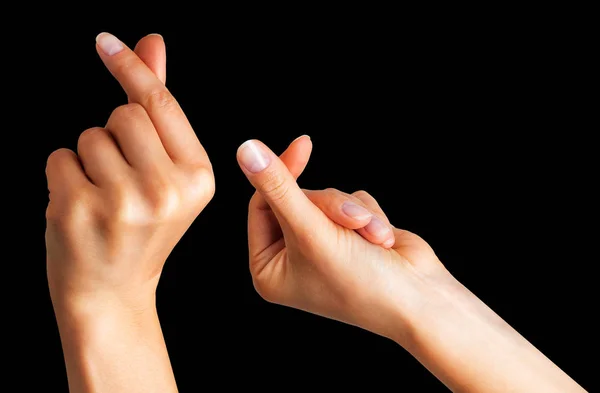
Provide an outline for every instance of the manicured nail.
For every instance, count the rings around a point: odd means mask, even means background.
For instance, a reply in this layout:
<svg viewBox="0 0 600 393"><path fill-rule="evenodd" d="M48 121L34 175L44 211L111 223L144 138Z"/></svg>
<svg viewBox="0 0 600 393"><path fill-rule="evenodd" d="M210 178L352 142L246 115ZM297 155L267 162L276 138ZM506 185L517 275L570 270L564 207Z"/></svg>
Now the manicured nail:
<svg viewBox="0 0 600 393"><path fill-rule="evenodd" d="M373 216L370 222L365 226L365 230L372 235L376 237L385 238L390 230L389 226L386 223L376 216Z"/></svg>
<svg viewBox="0 0 600 393"><path fill-rule="evenodd" d="M359 220L364 220L371 217L372 215L367 209L350 201L345 201L342 206L342 210L345 214L354 219Z"/></svg>
<svg viewBox="0 0 600 393"><path fill-rule="evenodd" d="M263 149L259 144L252 140L248 140L241 145L238 150L238 155L240 162L248 172L256 173L261 171L269 165L271 161L270 155L266 152Z"/></svg>
<svg viewBox="0 0 600 393"><path fill-rule="evenodd" d="M124 49L124 46L121 41L111 34L103 32L99 34L96 38L96 42L100 48L106 55L111 56L118 53Z"/></svg>

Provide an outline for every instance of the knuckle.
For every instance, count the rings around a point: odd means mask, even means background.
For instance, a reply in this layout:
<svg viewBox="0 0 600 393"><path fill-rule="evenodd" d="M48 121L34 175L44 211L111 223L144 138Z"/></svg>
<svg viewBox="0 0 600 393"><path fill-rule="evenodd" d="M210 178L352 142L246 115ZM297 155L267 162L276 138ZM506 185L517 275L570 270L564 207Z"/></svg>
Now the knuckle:
<svg viewBox="0 0 600 393"><path fill-rule="evenodd" d="M182 199L181 194L177 188L171 185L160 187L161 188L156 188L147 195L150 218L154 221L159 222L168 220L174 218L181 205Z"/></svg>
<svg viewBox="0 0 600 393"><path fill-rule="evenodd" d="M181 210L183 200L182 195L179 189L173 185L165 182L158 182L148 183L145 188L139 188L128 179L124 179L124 181L112 184L109 197L110 202L104 210L104 220L112 222L118 225L128 226L149 225L155 225L175 219Z"/></svg>
<svg viewBox="0 0 600 393"><path fill-rule="evenodd" d="M367 191L361 190L357 190L359 191L355 191L352 195L356 197L368 197L372 198L372 197Z"/></svg>
<svg viewBox="0 0 600 393"><path fill-rule="evenodd" d="M92 202L89 193L83 189L76 189L63 196L60 201L51 200L46 210L46 219L50 225L66 231L72 228L79 227L79 224L89 220L92 210Z"/></svg>
<svg viewBox="0 0 600 393"><path fill-rule="evenodd" d="M104 211L104 221L120 224L132 224L142 220L139 215L140 210L139 206L130 187L123 183L117 183L112 185L110 198L112 203Z"/></svg>
<svg viewBox="0 0 600 393"><path fill-rule="evenodd" d="M214 197L215 191L215 180L214 175L212 170L205 167L200 167L192 171L192 179L191 183L193 188L192 193L192 198L202 203L206 203Z"/></svg>
<svg viewBox="0 0 600 393"><path fill-rule="evenodd" d="M265 179L261 185L261 188L266 195L268 195L271 200L275 201L284 202L288 197L290 188L286 181L284 177L277 173L273 172L268 174Z"/></svg>
<svg viewBox="0 0 600 393"><path fill-rule="evenodd" d="M333 195L340 194L342 193L338 190L338 189L330 187L323 190L325 194Z"/></svg>
<svg viewBox="0 0 600 393"><path fill-rule="evenodd" d="M162 89L157 89L150 92L143 98L144 107L149 108L165 110L166 109L172 109L176 107L176 101L172 94L165 88L160 88Z"/></svg>
<svg viewBox="0 0 600 393"><path fill-rule="evenodd" d="M71 158L75 153L69 149L64 148L60 148L52 152L48 157L46 165L46 169L58 166L63 161Z"/></svg>
<svg viewBox="0 0 600 393"><path fill-rule="evenodd" d="M129 104L122 105L114 109L109 119L109 123L118 122L129 122L133 120L137 119L146 114L145 110L140 104L136 103L131 103Z"/></svg>
<svg viewBox="0 0 600 393"><path fill-rule="evenodd" d="M103 128L98 127L94 127L86 130L81 133L78 140L78 151L84 150L95 143L98 138L102 138L105 131Z"/></svg>

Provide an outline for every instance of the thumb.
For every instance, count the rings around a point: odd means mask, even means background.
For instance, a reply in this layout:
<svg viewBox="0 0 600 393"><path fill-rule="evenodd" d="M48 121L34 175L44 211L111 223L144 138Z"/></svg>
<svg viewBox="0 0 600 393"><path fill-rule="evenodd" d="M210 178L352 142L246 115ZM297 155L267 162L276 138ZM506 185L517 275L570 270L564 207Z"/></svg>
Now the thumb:
<svg viewBox="0 0 600 393"><path fill-rule="evenodd" d="M273 153L268 147L258 140L248 140L238 148L237 159L241 168L251 183L268 204L282 226L286 225L295 231L306 229L310 230L321 221L326 220L324 215L307 197L297 184L295 178L278 156Z"/></svg>

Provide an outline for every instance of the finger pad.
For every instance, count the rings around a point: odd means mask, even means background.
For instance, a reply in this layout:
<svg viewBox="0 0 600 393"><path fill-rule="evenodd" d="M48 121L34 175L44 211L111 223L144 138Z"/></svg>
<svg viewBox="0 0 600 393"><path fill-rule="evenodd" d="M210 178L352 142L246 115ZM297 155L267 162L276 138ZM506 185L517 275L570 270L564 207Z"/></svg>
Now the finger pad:
<svg viewBox="0 0 600 393"><path fill-rule="evenodd" d="M150 35L141 39L137 44L134 51L147 66L164 82L166 70L166 48L163 39L157 35Z"/></svg>

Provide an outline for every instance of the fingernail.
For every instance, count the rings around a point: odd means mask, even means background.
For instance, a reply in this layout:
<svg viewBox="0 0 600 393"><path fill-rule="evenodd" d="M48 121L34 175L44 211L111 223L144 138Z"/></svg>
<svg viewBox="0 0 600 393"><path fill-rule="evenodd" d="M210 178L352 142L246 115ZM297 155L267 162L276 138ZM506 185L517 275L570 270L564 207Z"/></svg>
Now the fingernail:
<svg viewBox="0 0 600 393"><path fill-rule="evenodd" d="M238 155L240 162L248 172L256 173L261 171L269 165L271 161L270 155L266 152L263 149L259 144L252 140L248 140L241 145L238 150Z"/></svg>
<svg viewBox="0 0 600 393"><path fill-rule="evenodd" d="M390 230L389 226L379 218L377 216L373 216L370 222L365 226L365 230L374 236L383 238Z"/></svg>
<svg viewBox="0 0 600 393"><path fill-rule="evenodd" d="M111 56L118 53L124 49L124 46L121 41L111 34L103 32L99 34L96 38L96 42L100 48L106 55Z"/></svg>
<svg viewBox="0 0 600 393"><path fill-rule="evenodd" d="M160 34L156 33L152 33L147 35L148 36L157 36L161 38L162 40L163 38L164 37Z"/></svg>
<svg viewBox="0 0 600 393"><path fill-rule="evenodd" d="M390 238L386 240L386 241L382 243L382 246L388 248L393 246L395 242L395 238L393 237Z"/></svg>
<svg viewBox="0 0 600 393"><path fill-rule="evenodd" d="M359 220L363 220L371 217L372 215L367 209L363 207L352 202L347 201L342 204L342 210L345 214L354 219Z"/></svg>
<svg viewBox="0 0 600 393"><path fill-rule="evenodd" d="M295 142L295 141L304 137L308 138L309 140L311 139L309 135L305 134L303 135L302 135L296 138L293 142Z"/></svg>

